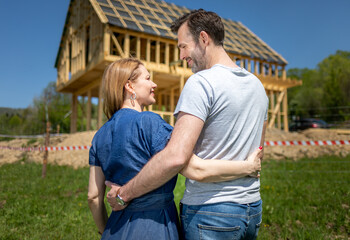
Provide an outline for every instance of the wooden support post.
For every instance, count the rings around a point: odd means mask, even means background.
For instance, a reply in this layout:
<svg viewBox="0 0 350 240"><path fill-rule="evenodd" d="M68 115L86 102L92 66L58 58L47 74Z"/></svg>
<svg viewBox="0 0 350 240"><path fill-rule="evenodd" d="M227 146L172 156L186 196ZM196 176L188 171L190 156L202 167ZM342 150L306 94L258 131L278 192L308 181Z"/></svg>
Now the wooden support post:
<svg viewBox="0 0 350 240"><path fill-rule="evenodd" d="M86 109L87 115L86 117L87 121L86 126L86 130L89 131L91 130L91 113L92 109L91 104L91 98L92 96L91 89L89 89L87 95L88 93L87 111Z"/></svg>
<svg viewBox="0 0 350 240"><path fill-rule="evenodd" d="M124 53L124 57L128 58L129 56L130 58L130 36L129 34L125 34L124 43L124 47L123 49Z"/></svg>
<svg viewBox="0 0 350 240"><path fill-rule="evenodd" d="M102 128L102 124L103 110L103 98L102 87L102 83L101 81L99 88L98 106L98 122L97 124L98 130L101 126Z"/></svg>
<svg viewBox="0 0 350 240"><path fill-rule="evenodd" d="M46 176L47 168L48 154L48 150L50 139L50 123L48 120L46 124L46 128L45 145L45 150L43 160L42 174L42 178L45 178Z"/></svg>
<svg viewBox="0 0 350 240"><path fill-rule="evenodd" d="M254 61L254 71L255 75L258 75L258 62L256 61Z"/></svg>
<svg viewBox="0 0 350 240"><path fill-rule="evenodd" d="M273 64L269 63L268 74L268 76L272 76L272 65Z"/></svg>
<svg viewBox="0 0 350 240"><path fill-rule="evenodd" d="M173 61L176 61L180 59L179 56L179 50L176 46L174 49L174 57ZM173 65L175 66L175 73L177 73L178 65L178 64ZM182 91L182 88L181 89Z"/></svg>
<svg viewBox="0 0 350 240"><path fill-rule="evenodd" d="M275 96L273 91L271 89L269 92L269 96L270 100L269 98L270 106L270 115L269 119L270 119L272 118L273 110L275 107Z"/></svg>
<svg viewBox="0 0 350 240"><path fill-rule="evenodd" d="M166 66L169 66L170 60L169 61L170 54L169 56L169 51L170 47L169 49L169 43L166 43L165 48L165 62Z"/></svg>
<svg viewBox="0 0 350 240"><path fill-rule="evenodd" d="M172 88L170 94L170 112L174 112L175 106L174 99L175 101L174 96L174 88ZM174 126L174 116L172 113L170 116L170 125Z"/></svg>
<svg viewBox="0 0 350 240"><path fill-rule="evenodd" d="M247 69L250 73L251 71L251 60L248 59L248 69Z"/></svg>
<svg viewBox="0 0 350 240"><path fill-rule="evenodd" d="M140 37L137 37L136 48L136 55L137 59L140 59L141 55L141 41Z"/></svg>
<svg viewBox="0 0 350 240"><path fill-rule="evenodd" d="M156 52L155 50L156 58L156 64L160 64L160 43L157 39L156 44Z"/></svg>
<svg viewBox="0 0 350 240"><path fill-rule="evenodd" d="M146 48L146 61L149 62L150 62L151 56L151 44L150 39L147 39Z"/></svg>
<svg viewBox="0 0 350 240"><path fill-rule="evenodd" d="M243 68L244 68L244 62L245 60L241 58L240 61L240 67Z"/></svg>
<svg viewBox="0 0 350 240"><path fill-rule="evenodd" d="M72 99L71 120L70 131L71 133L75 133L77 130L77 95L73 93L72 95Z"/></svg>
<svg viewBox="0 0 350 240"><path fill-rule="evenodd" d="M259 62L260 74L260 75L265 76L264 66L263 62Z"/></svg>
<svg viewBox="0 0 350 240"><path fill-rule="evenodd" d="M157 99L158 107L158 111L162 111L162 94L160 93L158 93L158 101Z"/></svg>
<svg viewBox="0 0 350 240"><path fill-rule="evenodd" d="M104 56L109 56L110 54L110 43L111 35L109 29L108 31L106 26L104 33L103 40L104 40L103 43L103 48Z"/></svg>
<svg viewBox="0 0 350 240"><path fill-rule="evenodd" d="M154 82L154 73L151 69L150 74L150 80ZM148 111L152 111L153 109L153 105L152 104L148 106Z"/></svg>
<svg viewBox="0 0 350 240"><path fill-rule="evenodd" d="M275 65L275 78L278 79L279 77L279 72L278 65Z"/></svg>
<svg viewBox="0 0 350 240"><path fill-rule="evenodd" d="M286 72L285 67L284 65L282 68L282 80L286 80L287 79L286 74L287 76Z"/></svg>
<svg viewBox="0 0 350 240"><path fill-rule="evenodd" d="M180 94L183 89L184 85L184 75L181 75L180 80Z"/></svg>
<svg viewBox="0 0 350 240"><path fill-rule="evenodd" d="M281 129L281 107L279 107L279 109L277 113L277 127L280 131Z"/></svg>
<svg viewBox="0 0 350 240"><path fill-rule="evenodd" d="M284 122L284 130L285 132L289 132L288 123L288 104L287 93L287 89L283 91L286 93L284 94L283 105Z"/></svg>

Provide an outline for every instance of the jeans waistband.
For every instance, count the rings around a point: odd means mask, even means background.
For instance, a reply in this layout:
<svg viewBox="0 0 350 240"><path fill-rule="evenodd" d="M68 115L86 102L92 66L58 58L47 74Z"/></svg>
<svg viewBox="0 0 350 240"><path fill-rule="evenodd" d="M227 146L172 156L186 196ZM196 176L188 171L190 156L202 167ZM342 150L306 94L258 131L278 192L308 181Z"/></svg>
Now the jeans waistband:
<svg viewBox="0 0 350 240"><path fill-rule="evenodd" d="M128 211L143 211L161 209L166 208L172 203L174 198L173 193L164 193L160 194L152 194L143 196L139 198L134 199L128 206L125 210Z"/></svg>

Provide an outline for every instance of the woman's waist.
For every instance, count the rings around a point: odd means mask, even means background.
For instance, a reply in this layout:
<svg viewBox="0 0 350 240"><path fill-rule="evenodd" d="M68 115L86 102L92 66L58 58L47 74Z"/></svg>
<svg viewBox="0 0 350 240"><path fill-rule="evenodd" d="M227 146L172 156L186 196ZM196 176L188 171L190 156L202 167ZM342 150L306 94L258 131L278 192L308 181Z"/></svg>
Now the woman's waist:
<svg viewBox="0 0 350 240"><path fill-rule="evenodd" d="M168 192L170 193L150 193L135 199L131 201L125 210L128 211L144 211L160 209L166 208L171 204L173 203L174 196L172 192Z"/></svg>

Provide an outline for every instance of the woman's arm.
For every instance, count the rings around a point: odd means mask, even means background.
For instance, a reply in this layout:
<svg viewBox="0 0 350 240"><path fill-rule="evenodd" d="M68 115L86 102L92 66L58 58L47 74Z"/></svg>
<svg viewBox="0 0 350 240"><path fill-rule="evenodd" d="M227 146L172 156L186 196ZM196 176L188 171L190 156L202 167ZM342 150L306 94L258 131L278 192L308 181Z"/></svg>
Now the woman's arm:
<svg viewBox="0 0 350 240"><path fill-rule="evenodd" d="M101 167L94 166L90 166L89 184L88 193L88 203L96 225L97 226L100 233L103 233L105 227L108 219L107 213L104 202L105 188L105 177L102 171Z"/></svg>
<svg viewBox="0 0 350 240"><path fill-rule="evenodd" d="M262 148L260 147L247 157L249 158L245 161L238 161L220 160L210 159L204 160L195 155L191 158L188 165L179 172L187 178L201 182L220 182L232 180L243 177L248 176L252 176L259 177L258 173L261 169Z"/></svg>

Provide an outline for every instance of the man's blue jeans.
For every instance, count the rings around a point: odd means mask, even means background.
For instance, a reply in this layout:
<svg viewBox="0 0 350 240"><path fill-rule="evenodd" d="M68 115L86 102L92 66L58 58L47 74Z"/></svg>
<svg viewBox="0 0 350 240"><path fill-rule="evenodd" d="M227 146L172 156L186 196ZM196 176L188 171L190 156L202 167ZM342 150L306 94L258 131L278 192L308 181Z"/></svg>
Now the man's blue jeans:
<svg viewBox="0 0 350 240"><path fill-rule="evenodd" d="M180 217L181 218L182 232L184 239L193 240L201 239L205 240L238 239L256 239L257 237L262 218L262 201L260 200L256 202L248 204L238 204L229 202L204 205L189 205L181 204L180 208L181 212Z"/></svg>

